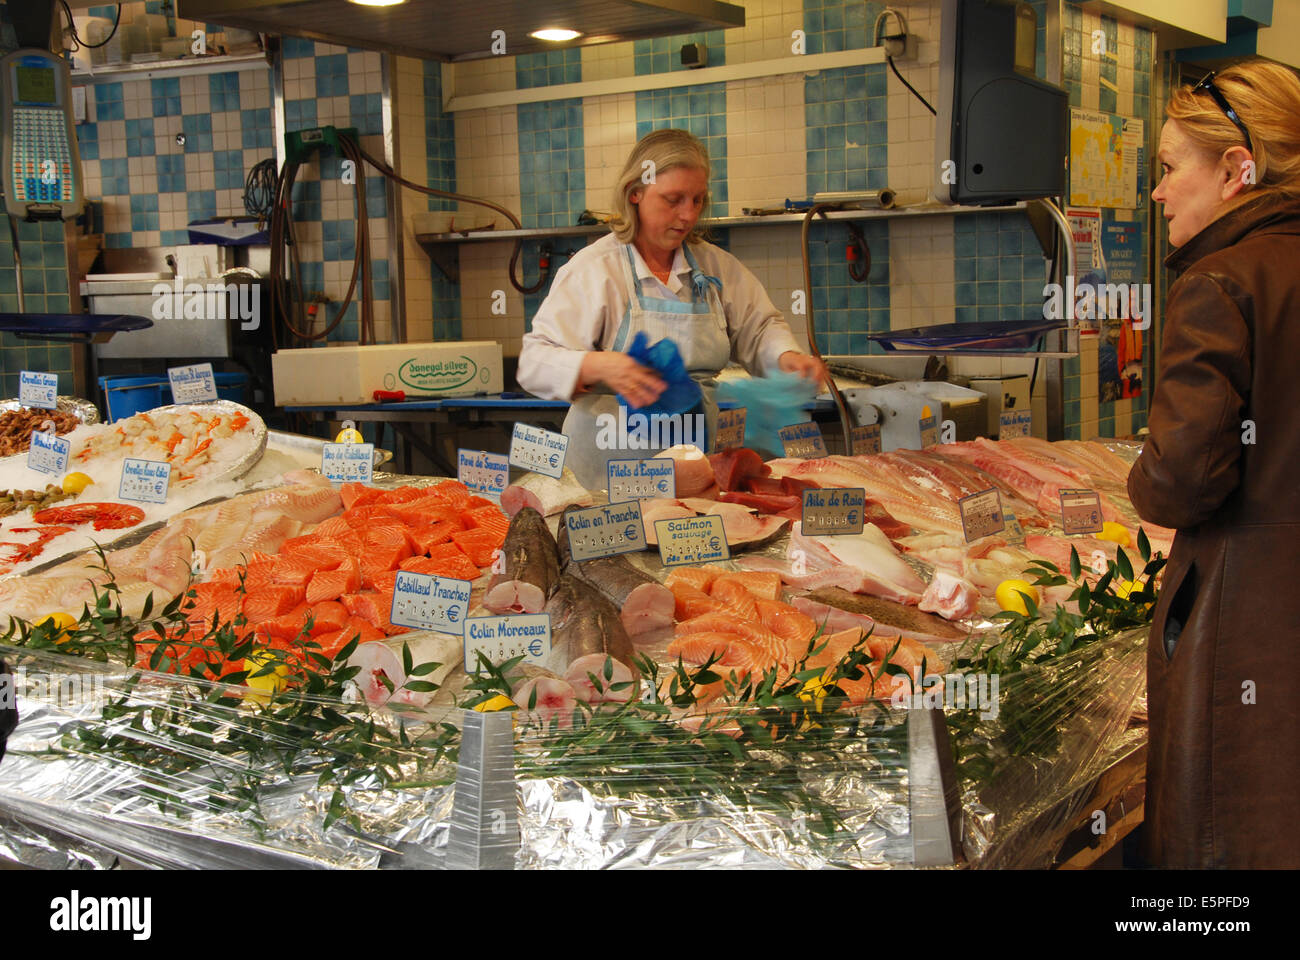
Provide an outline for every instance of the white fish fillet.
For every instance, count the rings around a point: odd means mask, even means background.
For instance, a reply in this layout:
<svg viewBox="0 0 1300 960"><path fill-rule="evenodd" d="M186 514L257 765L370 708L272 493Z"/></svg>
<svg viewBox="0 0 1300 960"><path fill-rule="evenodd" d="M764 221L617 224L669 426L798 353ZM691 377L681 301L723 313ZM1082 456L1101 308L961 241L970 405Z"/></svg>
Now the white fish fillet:
<svg viewBox="0 0 1300 960"><path fill-rule="evenodd" d="M805 562L816 561L824 565L824 555L828 555L833 563L845 565L861 575L862 585L856 592L868 593L908 604L918 603L926 585L901 557L883 533L872 524L865 525L862 534L857 536L831 536L809 537L802 534L800 523L792 524L790 555L794 560L797 551L802 552Z"/></svg>
<svg viewBox="0 0 1300 960"><path fill-rule="evenodd" d="M546 517L561 512L568 506L588 507L594 502L590 492L583 487L571 469L565 466L559 479L532 472L527 473L504 490L501 497L502 510L512 518L523 506L530 506Z"/></svg>

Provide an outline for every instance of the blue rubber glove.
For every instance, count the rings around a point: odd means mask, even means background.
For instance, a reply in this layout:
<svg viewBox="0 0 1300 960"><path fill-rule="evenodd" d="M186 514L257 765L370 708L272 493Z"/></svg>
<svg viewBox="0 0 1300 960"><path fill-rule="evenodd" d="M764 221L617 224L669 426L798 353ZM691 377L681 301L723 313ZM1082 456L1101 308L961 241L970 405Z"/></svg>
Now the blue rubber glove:
<svg viewBox="0 0 1300 960"><path fill-rule="evenodd" d="M669 339L660 340L652 346L648 345L648 337L644 331L638 331L626 354L634 360L656 371L668 386L653 404L642 408L634 408L619 394L617 398L619 403L634 413L672 415L688 413L701 402L702 392L699 384L689 376L676 343Z"/></svg>
<svg viewBox="0 0 1300 960"><path fill-rule="evenodd" d="M818 388L814 382L794 373L776 372L765 378L728 380L718 387L718 401L731 402L746 408L745 429L745 446L766 457L781 457L785 453L778 432L782 427L811 420L811 414L801 408L814 398Z"/></svg>

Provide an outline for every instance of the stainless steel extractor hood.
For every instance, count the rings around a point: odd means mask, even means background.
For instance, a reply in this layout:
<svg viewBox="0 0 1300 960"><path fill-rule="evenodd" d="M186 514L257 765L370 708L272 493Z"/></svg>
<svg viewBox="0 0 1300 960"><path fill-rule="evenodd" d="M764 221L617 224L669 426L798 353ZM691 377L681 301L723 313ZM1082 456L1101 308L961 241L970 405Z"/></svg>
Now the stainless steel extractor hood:
<svg viewBox="0 0 1300 960"><path fill-rule="evenodd" d="M741 6L712 0L467 0L410 0L388 7L365 6L345 0L178 0L178 15L187 19L443 61L471 60L493 56L493 31L504 31L506 55L537 53L567 47L674 35L745 25L745 11ZM549 28L566 28L581 31L577 39L559 44L530 37L531 32Z"/></svg>

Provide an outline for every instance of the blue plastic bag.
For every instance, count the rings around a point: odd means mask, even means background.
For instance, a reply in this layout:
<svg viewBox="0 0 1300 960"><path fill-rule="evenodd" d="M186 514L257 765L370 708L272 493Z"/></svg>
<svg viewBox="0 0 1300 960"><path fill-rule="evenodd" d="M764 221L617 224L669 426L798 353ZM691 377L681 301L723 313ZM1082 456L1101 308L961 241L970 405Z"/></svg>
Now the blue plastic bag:
<svg viewBox="0 0 1300 960"><path fill-rule="evenodd" d="M795 373L777 372L765 378L732 380L722 383L718 389L718 400L724 402L732 402L746 408L745 429L745 446L766 457L779 457L785 454L778 432L782 427L811 420L811 414L803 409L803 405L815 398L818 388L814 382Z"/></svg>
<svg viewBox="0 0 1300 960"><path fill-rule="evenodd" d="M617 396L618 402L632 412L648 415L677 415L691 412L700 404L702 397L700 385L689 376L675 341L666 338L649 347L646 332L638 330L626 354L634 360L656 371L668 386L653 404L640 408L633 407L621 394Z"/></svg>

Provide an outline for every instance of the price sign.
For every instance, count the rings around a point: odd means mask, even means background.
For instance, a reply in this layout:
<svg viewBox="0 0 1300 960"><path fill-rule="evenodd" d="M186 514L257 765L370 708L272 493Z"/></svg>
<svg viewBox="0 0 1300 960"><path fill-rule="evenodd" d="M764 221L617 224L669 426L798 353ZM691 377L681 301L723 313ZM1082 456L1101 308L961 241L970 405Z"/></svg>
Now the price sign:
<svg viewBox="0 0 1300 960"><path fill-rule="evenodd" d="M923 418L919 421L920 441L922 449L935 445L938 441L938 422L936 416L932 415Z"/></svg>
<svg viewBox="0 0 1300 960"><path fill-rule="evenodd" d="M30 469L49 474L62 474L66 471L71 445L68 440L55 436L52 423L50 431L34 431L31 436L31 441L28 453L27 465Z"/></svg>
<svg viewBox="0 0 1300 960"><path fill-rule="evenodd" d="M356 428L355 422L351 420L344 420L341 424L340 432L335 436L335 443L360 443L364 442L364 437Z"/></svg>
<svg viewBox="0 0 1300 960"><path fill-rule="evenodd" d="M983 491L963 497L958 502L962 520L965 539L968 543L1005 530L1006 520L1003 513L998 490L994 487Z"/></svg>
<svg viewBox="0 0 1300 960"><path fill-rule="evenodd" d="M828 454L820 428L815 422L810 421L791 425L781 428L778 433L783 445L785 456L789 458L810 459L826 457Z"/></svg>
<svg viewBox="0 0 1300 960"><path fill-rule="evenodd" d="M852 455L879 454L882 449L880 424L871 424L851 428Z"/></svg>
<svg viewBox="0 0 1300 960"><path fill-rule="evenodd" d="M214 374L210 362L167 369L174 402L179 404L202 403L218 400Z"/></svg>
<svg viewBox="0 0 1300 960"><path fill-rule="evenodd" d="M655 524L661 561L666 566L703 563L731 559L722 516L716 515L706 515L689 518L659 520Z"/></svg>
<svg viewBox="0 0 1300 960"><path fill-rule="evenodd" d="M1028 410L1016 410L1012 411L1004 411L999 414L999 440L1030 436L1032 432L1032 412Z"/></svg>
<svg viewBox="0 0 1300 960"><path fill-rule="evenodd" d="M19 402L25 406L52 410L56 408L56 397L59 378L54 374L29 371L20 371Z"/></svg>
<svg viewBox="0 0 1300 960"><path fill-rule="evenodd" d="M568 531L572 558L579 561L637 551L645 549L646 545L640 505L636 500L624 503L605 505L564 513L564 520Z"/></svg>
<svg viewBox="0 0 1300 960"><path fill-rule="evenodd" d="M524 663L541 666L549 659L552 649L551 619L549 614L518 614L490 617L473 617L465 620L464 645L464 664L467 672L477 673L478 654L482 653L494 666L522 655Z"/></svg>
<svg viewBox="0 0 1300 960"><path fill-rule="evenodd" d="M1060 497L1064 535L1091 534L1101 532L1104 527L1099 495L1096 491L1084 489L1061 489Z"/></svg>
<svg viewBox="0 0 1300 960"><path fill-rule="evenodd" d="M471 591L471 582L407 571L398 571L389 618L394 624L413 628L463 634Z"/></svg>
<svg viewBox="0 0 1300 960"><path fill-rule="evenodd" d="M641 499L675 498L675 476L673 459L666 457L608 461L608 499L612 503Z"/></svg>
<svg viewBox="0 0 1300 960"><path fill-rule="evenodd" d="M866 493L864 488L822 488L803 490L801 530L804 535L857 535L863 532Z"/></svg>
<svg viewBox="0 0 1300 960"><path fill-rule="evenodd" d="M568 436L521 423L515 423L509 455L509 465L559 479L561 477L568 444Z"/></svg>
<svg viewBox="0 0 1300 960"><path fill-rule="evenodd" d="M358 483L370 483L373 477L373 455L374 445L369 443L326 443L322 445L321 464L321 473L333 483L353 482Z"/></svg>
<svg viewBox="0 0 1300 960"><path fill-rule="evenodd" d="M744 441L747 408L740 407L724 411L720 411L716 422L715 437L713 452L719 452L727 449L744 446Z"/></svg>
<svg viewBox="0 0 1300 960"><path fill-rule="evenodd" d="M150 503L164 503L167 497L171 468L171 463L128 458L124 461L119 488L119 499Z"/></svg>
<svg viewBox="0 0 1300 960"><path fill-rule="evenodd" d="M1018 519L1014 514L1006 513L1004 516L1006 520L1006 526L1005 535L1008 540L1014 542L1023 542L1025 535L1024 531Z"/></svg>
<svg viewBox="0 0 1300 960"><path fill-rule="evenodd" d="M458 449L457 479L471 491L498 500L509 482L509 462L506 456L480 451Z"/></svg>

